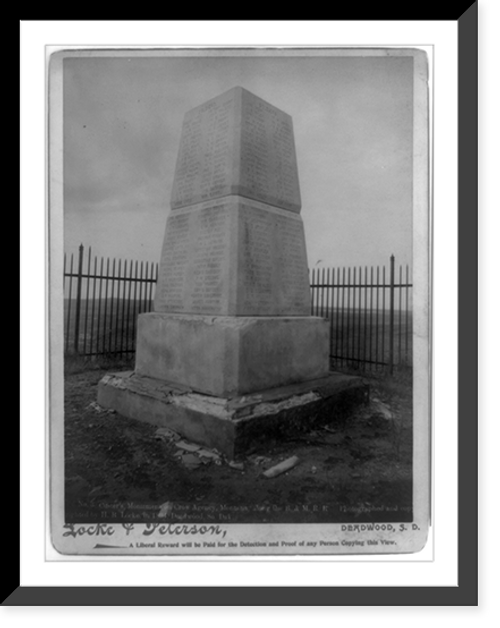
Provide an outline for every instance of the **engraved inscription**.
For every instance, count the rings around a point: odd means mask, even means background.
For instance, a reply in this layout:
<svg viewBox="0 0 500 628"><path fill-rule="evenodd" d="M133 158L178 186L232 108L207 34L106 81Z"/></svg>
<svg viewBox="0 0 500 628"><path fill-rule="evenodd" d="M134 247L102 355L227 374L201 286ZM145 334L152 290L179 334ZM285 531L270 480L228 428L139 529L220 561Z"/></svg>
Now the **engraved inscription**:
<svg viewBox="0 0 500 628"><path fill-rule="evenodd" d="M156 310L163 310L165 305L168 305L170 311L182 310L184 299L184 290L187 266L189 258L189 228L190 216L186 214L170 215L167 223L167 227L160 265L160 272L155 305Z"/></svg>
<svg viewBox="0 0 500 628"><path fill-rule="evenodd" d="M245 90L237 88L187 113L183 126L170 206L175 209L232 194L238 194L289 210L300 211L300 195L291 117Z"/></svg>
<svg viewBox="0 0 500 628"><path fill-rule="evenodd" d="M234 120L234 103L231 98L221 102L211 101L189 113L184 122L172 196L172 208L178 208L227 194L231 185L232 147Z"/></svg>
<svg viewBox="0 0 500 628"><path fill-rule="evenodd" d="M241 159L241 192L259 200L282 207L292 209L300 209L300 198L291 119L287 115L252 95L248 95L243 101Z"/></svg>
<svg viewBox="0 0 500 628"><path fill-rule="evenodd" d="M162 254L160 275L155 306L156 311L205 314L227 314L228 272L227 257L229 253L229 206L217 205L184 213L172 213L167 224L167 233Z"/></svg>
<svg viewBox="0 0 500 628"><path fill-rule="evenodd" d="M242 88L235 88L191 111L185 116L172 194L172 212L168 220L155 305L157 311L199 314L250 316L308 315L311 307L303 225L299 217L290 212L300 212L300 196L291 117Z"/></svg>
<svg viewBox="0 0 500 628"><path fill-rule="evenodd" d="M240 272L242 297L239 302L238 314L259 315L309 315L309 285L303 226L302 221L291 217L280 215L273 211L263 209L243 203L240 210L242 223L239 245L243 247Z"/></svg>
<svg viewBox="0 0 500 628"><path fill-rule="evenodd" d="M272 253L273 241L273 228L272 219L266 211L253 209L251 215L243 223L243 240L240 245L244 247L243 266L241 270L244 289L243 312L250 310L255 310L262 314L271 313L273 309L273 257ZM249 206L242 206L244 210Z"/></svg>
<svg viewBox="0 0 500 628"><path fill-rule="evenodd" d="M275 262L280 269L280 280L283 287L283 291L286 296L286 306L292 309L305 307L309 309L309 297L304 303L305 287L308 293L309 287L307 264L305 256L305 247L303 227L302 223L289 220L283 217L278 217L277 224L280 237L285 245L278 248L278 254Z"/></svg>
<svg viewBox="0 0 500 628"><path fill-rule="evenodd" d="M201 210L197 218L196 237L194 241L193 254L191 265L190 305L187 306L192 313L217 313L222 312L225 304L223 298L228 295L224 293L224 263L228 251L227 224L227 210L222 206L216 206L212 208Z"/></svg>

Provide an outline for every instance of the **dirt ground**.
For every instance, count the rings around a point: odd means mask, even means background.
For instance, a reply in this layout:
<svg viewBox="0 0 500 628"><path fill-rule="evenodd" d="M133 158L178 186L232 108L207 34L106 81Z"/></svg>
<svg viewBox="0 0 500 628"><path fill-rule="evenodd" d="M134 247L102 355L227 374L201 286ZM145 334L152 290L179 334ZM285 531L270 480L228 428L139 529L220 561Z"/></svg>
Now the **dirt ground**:
<svg viewBox="0 0 500 628"><path fill-rule="evenodd" d="M412 520L412 391L410 374L394 377L364 377L370 385L370 405L359 408L343 425L332 424L278 443L274 442L249 452L232 466L221 457L200 458L199 452L187 452L181 448L186 443L175 435L158 432L156 427L126 418L101 408L96 404L98 381L107 372L118 368L78 367L73 366L67 369L65 379L65 501L66 521L74 523L99 522L242 522L304 523L327 522L403 522ZM264 471L294 455L299 462L287 472L270 479L263 475Z"/></svg>

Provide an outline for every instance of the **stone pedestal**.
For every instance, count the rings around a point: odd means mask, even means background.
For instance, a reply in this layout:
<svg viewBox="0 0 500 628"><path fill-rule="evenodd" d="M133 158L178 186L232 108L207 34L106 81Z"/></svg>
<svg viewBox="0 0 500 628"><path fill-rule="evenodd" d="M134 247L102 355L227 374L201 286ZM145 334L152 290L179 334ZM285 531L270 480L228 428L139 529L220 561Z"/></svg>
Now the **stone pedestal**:
<svg viewBox="0 0 500 628"><path fill-rule="evenodd" d="M195 391L211 395L228 397L319 378L328 375L329 351L329 326L327 321L316 317L228 317L151 313L139 315L136 362L135 370L137 374L164 380L173 384L184 385Z"/></svg>
<svg viewBox="0 0 500 628"><path fill-rule="evenodd" d="M187 112L184 120L171 197L171 205L161 257L154 312L139 316L135 373L104 378L99 385L98 402L127 416L169 426L191 439L233 455L257 435L264 438L269 429L283 433L300 422L304 425L324 411L329 418L366 399L366 388L359 379L329 374L329 324L321 318L310 316L310 289L292 121L290 116L239 86Z"/></svg>
<svg viewBox="0 0 500 628"><path fill-rule="evenodd" d="M327 424L341 427L356 407L368 402L369 388L358 378L335 373L319 379L262 391L253 394L229 398L197 394L185 387L171 385L162 380L139 375L135 372L107 374L100 382L98 390L98 404L113 408L122 415L174 430L192 441L219 451L229 459L270 440L278 440L309 429Z"/></svg>

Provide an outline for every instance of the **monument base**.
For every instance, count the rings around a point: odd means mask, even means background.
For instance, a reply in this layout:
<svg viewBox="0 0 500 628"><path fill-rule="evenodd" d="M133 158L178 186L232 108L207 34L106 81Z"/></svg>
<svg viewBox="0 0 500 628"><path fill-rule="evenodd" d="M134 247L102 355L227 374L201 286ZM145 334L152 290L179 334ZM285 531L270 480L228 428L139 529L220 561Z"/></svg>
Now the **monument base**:
<svg viewBox="0 0 500 628"><path fill-rule="evenodd" d="M136 374L178 384L208 395L227 397L250 393L323 377L329 374L329 322L319 317L215 316L151 312L139 315L135 370Z"/></svg>
<svg viewBox="0 0 500 628"><path fill-rule="evenodd" d="M195 393L186 387L176 386L161 380L138 375L131 372L108 374L100 381L98 388L98 402L101 406L114 409L121 415L171 429L193 442L216 449L230 460L262 441L268 442L317 426L342 423L357 406L368 402L369 387L361 378L332 373L325 377L315 380L231 398L217 397Z"/></svg>

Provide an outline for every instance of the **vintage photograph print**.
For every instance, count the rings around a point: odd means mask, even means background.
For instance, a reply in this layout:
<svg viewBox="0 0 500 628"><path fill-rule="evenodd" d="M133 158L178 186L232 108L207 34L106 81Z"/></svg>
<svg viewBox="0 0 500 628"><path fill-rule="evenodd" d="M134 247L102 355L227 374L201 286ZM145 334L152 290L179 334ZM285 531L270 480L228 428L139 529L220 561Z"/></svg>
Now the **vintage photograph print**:
<svg viewBox="0 0 500 628"><path fill-rule="evenodd" d="M71 49L54 52L48 61L49 251L50 352L49 481L51 543L60 554L102 556L291 555L416 553L428 543L430 491L430 144L429 97L431 50L412 48Z"/></svg>

